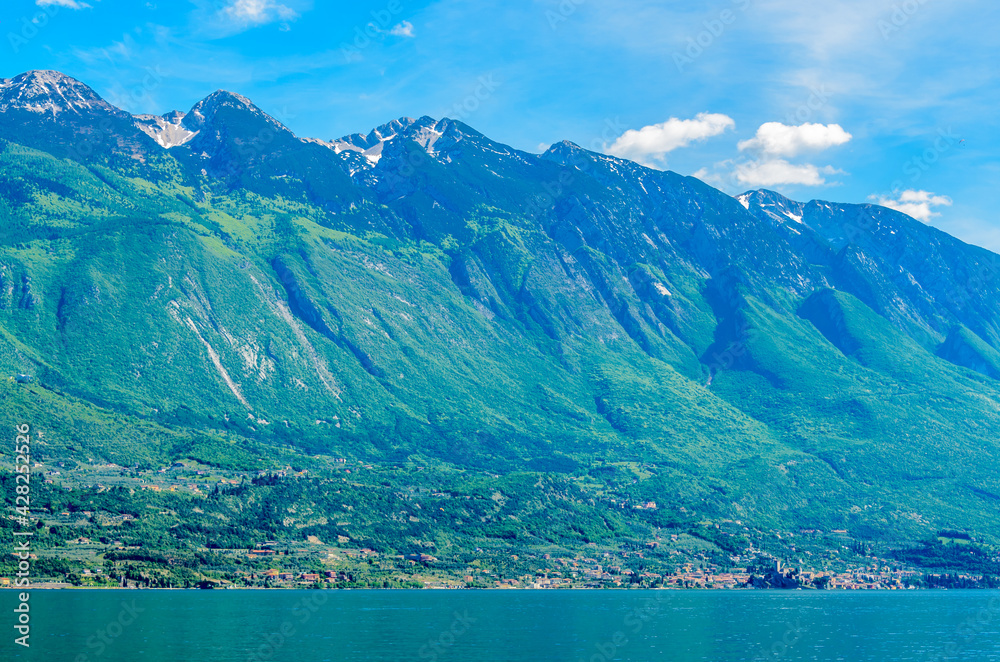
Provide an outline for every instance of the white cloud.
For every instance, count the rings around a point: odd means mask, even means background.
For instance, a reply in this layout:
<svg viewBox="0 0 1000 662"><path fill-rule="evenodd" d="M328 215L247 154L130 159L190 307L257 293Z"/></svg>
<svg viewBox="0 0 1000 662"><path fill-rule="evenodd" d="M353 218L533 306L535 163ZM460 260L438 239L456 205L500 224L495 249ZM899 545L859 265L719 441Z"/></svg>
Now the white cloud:
<svg viewBox="0 0 1000 662"><path fill-rule="evenodd" d="M919 190L906 190L901 192L896 199L886 196L873 195L869 197L875 204L897 210L925 223L929 223L932 218L941 215L932 209L941 206L951 206L953 203L952 199L946 196L939 196L927 191Z"/></svg>
<svg viewBox="0 0 1000 662"><path fill-rule="evenodd" d="M36 5L41 7L52 6L63 7L73 9L80 9L91 8L92 6L85 2L80 2L76 0L36 0Z"/></svg>
<svg viewBox="0 0 1000 662"><path fill-rule="evenodd" d="M759 127L754 138L738 142L739 151L751 150L769 156L782 157L792 157L807 151L820 151L849 142L853 136L837 124L826 125L815 123L807 123L793 127L779 122L768 122Z"/></svg>
<svg viewBox="0 0 1000 662"><path fill-rule="evenodd" d="M822 186L827 184L826 176L844 172L831 166L819 166L807 163L794 164L782 157L793 157L806 152L817 152L849 142L853 136L837 124L806 123L799 125L787 125L780 122L768 122L760 126L753 138L739 142L737 146L741 152L751 152L758 156L755 160L740 162L733 167L731 178L736 185L754 187L767 187L785 185Z"/></svg>
<svg viewBox="0 0 1000 662"><path fill-rule="evenodd" d="M628 130L604 149L607 153L651 166L657 161L662 162L666 154L678 148L685 147L693 142L719 135L735 127L735 121L729 116L722 114L699 113L694 119L685 119L671 118L660 124L646 126L638 130Z"/></svg>
<svg viewBox="0 0 1000 662"><path fill-rule="evenodd" d="M692 174L691 176L722 190L726 188L728 184L734 183L727 180L725 175L729 175L730 179L734 179L731 172L721 172L718 170L711 170L706 167L702 167ZM722 162L714 166L715 168L728 167L729 162Z"/></svg>
<svg viewBox="0 0 1000 662"><path fill-rule="evenodd" d="M287 6L268 0L231 0L227 6L223 7L220 11L221 16L235 23L246 26L255 26L262 25L276 21L287 21L297 19L299 14Z"/></svg>
<svg viewBox="0 0 1000 662"><path fill-rule="evenodd" d="M831 166L817 166L810 164L792 164L782 159L765 160L738 164L734 170L733 175L735 179L739 184L751 187L765 187L783 185L792 185L819 186L827 184L823 176L843 173Z"/></svg>
<svg viewBox="0 0 1000 662"><path fill-rule="evenodd" d="M389 34L396 36L408 37L411 38L415 36L414 31L414 26L408 21L403 21L396 25L389 30Z"/></svg>

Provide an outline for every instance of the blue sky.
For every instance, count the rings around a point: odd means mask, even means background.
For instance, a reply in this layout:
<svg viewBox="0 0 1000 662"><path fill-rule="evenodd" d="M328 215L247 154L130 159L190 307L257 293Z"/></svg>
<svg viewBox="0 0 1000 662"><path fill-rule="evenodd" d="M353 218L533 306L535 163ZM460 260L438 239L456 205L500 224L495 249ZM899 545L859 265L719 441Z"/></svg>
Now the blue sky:
<svg viewBox="0 0 1000 662"><path fill-rule="evenodd" d="M636 0L386 0L382 2L293 0L6 0L0 19L0 78L32 69L57 69L92 86L106 99L134 113L185 110L217 88L242 93L300 135L328 139L365 131L398 116L457 117L498 141L532 152L564 139L651 165L698 176L732 194L753 188L772 188L798 200L875 201L894 206L965 240L1000 252L1000 220L995 203L1000 187L1000 66L1000 5L979 0L718 0L702 3Z"/></svg>

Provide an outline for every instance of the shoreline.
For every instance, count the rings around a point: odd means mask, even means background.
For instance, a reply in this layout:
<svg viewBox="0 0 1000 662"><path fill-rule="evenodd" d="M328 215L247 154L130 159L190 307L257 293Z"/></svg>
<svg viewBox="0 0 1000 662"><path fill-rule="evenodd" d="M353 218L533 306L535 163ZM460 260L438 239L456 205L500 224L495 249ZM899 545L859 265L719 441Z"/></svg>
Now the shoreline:
<svg viewBox="0 0 1000 662"><path fill-rule="evenodd" d="M207 589L195 587L186 588L174 587L140 587L125 588L121 587L81 586L50 584L38 584L25 587L0 587L0 591L22 592L36 590L52 591L69 590L120 591L124 592L147 591L189 591L212 592L239 591L403 591L411 592L424 591L491 591L502 592L521 591L544 592L573 591L613 591L618 592L633 591L716 592L766 592L789 593L802 592L819 593L896 592L929 591L973 591L977 592L1000 591L1000 588L968 588L954 589L935 587L860 589L833 588L829 589L805 588L765 588L743 587L716 588L652 587L568 587L562 588L502 587L432 587L410 588L349 587L341 588L287 587L236 587Z"/></svg>

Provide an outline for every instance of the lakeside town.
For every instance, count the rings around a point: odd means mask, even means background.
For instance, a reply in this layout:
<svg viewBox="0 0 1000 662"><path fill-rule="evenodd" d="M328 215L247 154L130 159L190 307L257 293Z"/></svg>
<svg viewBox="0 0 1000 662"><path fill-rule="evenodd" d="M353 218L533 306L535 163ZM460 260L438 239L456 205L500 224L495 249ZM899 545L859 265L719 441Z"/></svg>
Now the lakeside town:
<svg viewBox="0 0 1000 662"><path fill-rule="evenodd" d="M474 563L458 574L438 569L439 559L427 553L385 556L371 549L343 549L326 554L325 563L337 569L305 570L301 569L303 549L294 553L270 548L278 543L267 546L242 552L252 569L218 573L219 578L203 579L187 587L209 589L266 588L370 588L375 587L449 589L610 589L620 588L733 590L742 589L871 590L910 590L932 586L945 575L929 574L919 570L874 565L850 568L843 571L816 571L783 566L780 560L767 557L754 558L754 568L703 566L687 563L665 572L636 571L615 560L602 562L593 557L553 558L549 555L530 558L552 568L514 577L500 577ZM35 588L151 588L150 575L143 572L139 564L114 559L103 567L86 568L70 577L48 577L32 583ZM971 587L982 583L987 577L971 574L957 574L949 577ZM375 585L362 579L358 570L364 566L367 575L376 574L391 578ZM85 538L73 542L80 549L102 547ZM104 558L116 559L127 548L115 547ZM0 589L14 585L10 577L0 577ZM234 556L241 553L231 549Z"/></svg>
<svg viewBox="0 0 1000 662"><path fill-rule="evenodd" d="M496 540L478 539L474 547L440 548L431 538L400 538L411 553L388 553L363 544L356 525L367 497L364 491L373 481L385 485L386 468L340 458L329 458L328 465L311 471L285 466L250 472L230 471L188 460L145 469L98 462L34 463L33 470L46 488L66 497L62 511L35 505L32 512L39 530L50 533L54 543L35 549L30 559L35 570L31 580L35 587L180 588L288 588L575 589L592 588L874 590L903 590L941 586L973 588L995 586L993 576L972 571L941 573L858 549L846 529L761 532L734 520L703 521L698 530L652 529L650 539L615 545L587 543L583 552L556 545L512 547ZM190 518L210 516L203 511L227 491L284 481L298 484L321 472L341 485L359 490L355 505L341 504L334 537L294 534L300 526L294 518L285 517L286 536L239 546L216 540L200 548L150 549L136 532L149 518L169 518L178 526L191 526ZM426 519L423 514L471 498L436 489L393 484L385 489L395 502L408 508L391 516L402 525ZM657 514L658 504L653 500L621 501L607 494L608 501L621 510L643 516ZM14 579L0 575L0 589L14 585ZM127 494L132 501L127 505L109 496ZM495 492L488 501L503 503Z"/></svg>

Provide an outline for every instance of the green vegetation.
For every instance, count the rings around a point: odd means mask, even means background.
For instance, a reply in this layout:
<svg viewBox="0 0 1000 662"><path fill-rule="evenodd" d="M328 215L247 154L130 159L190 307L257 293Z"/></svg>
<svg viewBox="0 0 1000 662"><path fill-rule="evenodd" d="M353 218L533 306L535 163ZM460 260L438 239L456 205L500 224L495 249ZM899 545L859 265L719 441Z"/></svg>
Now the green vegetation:
<svg viewBox="0 0 1000 662"><path fill-rule="evenodd" d="M146 584L234 579L233 554L273 540L296 549L307 543L370 549L388 559L431 549L460 576L481 548L496 574L511 556L643 546L668 531L691 544L676 554L733 558L768 540L781 555L800 551L777 532L820 531L899 550L896 559L921 566L993 573L990 546L1000 542L993 511L1000 492L995 463L1000 415L995 309L977 299L978 323L928 298L885 299L888 276L828 238L788 239L719 192L693 180L581 156L518 157L469 132L463 150L444 163L401 138L397 154L385 153L381 184L365 188L340 170L325 147L279 136L269 147L246 150L221 176L188 151L74 161L37 147L0 141L0 423L29 423L34 431L32 454L52 482L33 485L48 573L78 574L81 558L65 567L73 538L99 542L101 564L142 566ZM194 462L217 480L203 489L153 490L159 468ZM407 585L403 560L367 575L363 562L347 569L367 585ZM111 485L81 484L77 473L108 462L122 468ZM843 541L823 538L809 548L816 554ZM551 206L531 202L552 189L561 183ZM305 553L296 567L326 567ZM911 547L937 532L942 543ZM60 513L92 512L69 523ZM408 160L410 174L388 176ZM969 247L969 265L984 258ZM742 522L730 532L718 522Z"/></svg>

